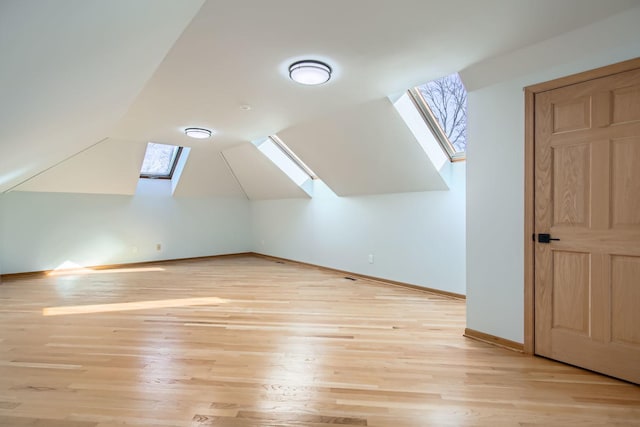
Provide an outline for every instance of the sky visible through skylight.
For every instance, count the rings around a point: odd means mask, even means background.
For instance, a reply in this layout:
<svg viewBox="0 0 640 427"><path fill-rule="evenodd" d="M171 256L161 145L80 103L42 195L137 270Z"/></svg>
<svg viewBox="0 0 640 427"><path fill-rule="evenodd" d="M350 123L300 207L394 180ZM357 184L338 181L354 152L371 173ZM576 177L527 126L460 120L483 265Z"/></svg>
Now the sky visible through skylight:
<svg viewBox="0 0 640 427"><path fill-rule="evenodd" d="M169 177L178 152L179 147L171 145L161 144L151 142L148 143L145 155L140 174L146 176L152 176Z"/></svg>

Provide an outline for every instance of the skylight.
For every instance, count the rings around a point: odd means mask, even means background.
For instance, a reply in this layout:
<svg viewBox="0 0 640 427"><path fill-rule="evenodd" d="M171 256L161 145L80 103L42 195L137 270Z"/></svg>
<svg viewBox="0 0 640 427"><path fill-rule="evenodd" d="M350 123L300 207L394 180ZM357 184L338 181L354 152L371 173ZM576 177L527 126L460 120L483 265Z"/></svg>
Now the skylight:
<svg viewBox="0 0 640 427"><path fill-rule="evenodd" d="M466 128L467 120L467 92L458 74L455 73L427 83L410 90L409 92L412 98L432 132L442 147L447 153L451 160L461 160L465 158L467 132Z"/></svg>
<svg viewBox="0 0 640 427"><path fill-rule="evenodd" d="M149 142L146 151L140 174L140 178L162 179L171 179L175 170L178 160L183 149L182 147L157 143Z"/></svg>
<svg viewBox="0 0 640 427"><path fill-rule="evenodd" d="M307 180L316 178L315 174L274 134L257 145L258 149L295 182L298 186L302 186Z"/></svg>

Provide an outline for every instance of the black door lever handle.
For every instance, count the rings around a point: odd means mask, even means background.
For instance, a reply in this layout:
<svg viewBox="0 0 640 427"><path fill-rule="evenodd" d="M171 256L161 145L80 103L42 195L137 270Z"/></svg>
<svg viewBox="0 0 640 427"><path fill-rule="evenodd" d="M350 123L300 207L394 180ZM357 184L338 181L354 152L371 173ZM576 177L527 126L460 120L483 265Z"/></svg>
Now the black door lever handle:
<svg viewBox="0 0 640 427"><path fill-rule="evenodd" d="M551 238L551 235L547 233L542 233L538 234L538 242L541 243L549 243L552 241L558 241L561 239L557 238Z"/></svg>

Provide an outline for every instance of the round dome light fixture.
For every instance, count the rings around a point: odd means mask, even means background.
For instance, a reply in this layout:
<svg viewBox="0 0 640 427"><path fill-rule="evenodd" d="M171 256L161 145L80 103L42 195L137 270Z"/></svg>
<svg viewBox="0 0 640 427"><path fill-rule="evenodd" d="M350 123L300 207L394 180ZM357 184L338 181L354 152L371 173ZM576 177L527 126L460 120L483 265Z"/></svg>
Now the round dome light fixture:
<svg viewBox="0 0 640 427"><path fill-rule="evenodd" d="M289 66L289 75L291 79L298 83L306 85L319 85L327 82L331 77L332 70L330 66L322 62L314 60L303 60L294 63Z"/></svg>
<svg viewBox="0 0 640 427"><path fill-rule="evenodd" d="M205 139L211 137L212 133L212 131L208 129L191 127L192 128L186 128L184 132L188 136L192 138L201 139Z"/></svg>

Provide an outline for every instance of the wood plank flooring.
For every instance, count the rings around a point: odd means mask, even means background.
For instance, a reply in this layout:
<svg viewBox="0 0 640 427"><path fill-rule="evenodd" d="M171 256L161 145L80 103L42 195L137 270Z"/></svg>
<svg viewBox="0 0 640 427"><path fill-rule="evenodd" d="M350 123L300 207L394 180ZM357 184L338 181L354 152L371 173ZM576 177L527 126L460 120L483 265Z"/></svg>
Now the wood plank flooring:
<svg viewBox="0 0 640 427"><path fill-rule="evenodd" d="M162 263L130 268L7 280L0 285L0 426L95 427L136 426L478 426L640 426L640 387L541 358L535 358L464 338L465 302L363 280L351 281L335 273L248 256Z"/></svg>

